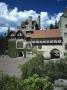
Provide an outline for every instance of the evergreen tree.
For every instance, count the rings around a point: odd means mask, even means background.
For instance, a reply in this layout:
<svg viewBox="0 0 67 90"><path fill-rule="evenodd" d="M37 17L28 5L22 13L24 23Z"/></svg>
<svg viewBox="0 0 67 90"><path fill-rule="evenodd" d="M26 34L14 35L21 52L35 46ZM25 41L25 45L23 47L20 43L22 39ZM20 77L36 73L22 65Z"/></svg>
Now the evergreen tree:
<svg viewBox="0 0 67 90"><path fill-rule="evenodd" d="M49 29L54 29L54 25L52 24L50 24Z"/></svg>
<svg viewBox="0 0 67 90"><path fill-rule="evenodd" d="M59 28L58 27L58 23L59 22L55 21L55 29Z"/></svg>

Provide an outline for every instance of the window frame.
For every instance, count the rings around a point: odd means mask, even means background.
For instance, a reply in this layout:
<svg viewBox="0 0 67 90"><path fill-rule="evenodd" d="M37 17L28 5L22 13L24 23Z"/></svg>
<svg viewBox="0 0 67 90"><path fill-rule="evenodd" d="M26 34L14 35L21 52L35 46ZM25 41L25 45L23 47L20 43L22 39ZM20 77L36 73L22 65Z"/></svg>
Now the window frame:
<svg viewBox="0 0 67 90"><path fill-rule="evenodd" d="M42 45L38 45L38 49L42 49Z"/></svg>

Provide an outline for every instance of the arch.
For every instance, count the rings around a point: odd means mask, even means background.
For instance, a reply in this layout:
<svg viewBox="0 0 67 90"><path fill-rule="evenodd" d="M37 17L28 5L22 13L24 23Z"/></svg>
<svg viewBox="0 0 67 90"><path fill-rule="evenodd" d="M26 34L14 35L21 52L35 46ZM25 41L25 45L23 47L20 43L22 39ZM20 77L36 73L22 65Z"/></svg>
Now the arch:
<svg viewBox="0 0 67 90"><path fill-rule="evenodd" d="M17 57L23 57L23 53L24 52L21 51L17 52Z"/></svg>
<svg viewBox="0 0 67 90"><path fill-rule="evenodd" d="M52 49L50 53L51 57L51 59L58 58L60 58L60 51L59 50L55 48L56 49Z"/></svg>

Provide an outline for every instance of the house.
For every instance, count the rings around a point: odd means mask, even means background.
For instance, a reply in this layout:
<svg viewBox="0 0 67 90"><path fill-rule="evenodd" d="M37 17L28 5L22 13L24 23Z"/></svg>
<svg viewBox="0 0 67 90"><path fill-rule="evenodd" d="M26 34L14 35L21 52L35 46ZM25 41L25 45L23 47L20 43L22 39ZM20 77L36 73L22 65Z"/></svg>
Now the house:
<svg viewBox="0 0 67 90"><path fill-rule="evenodd" d="M25 54L25 57L30 56L32 56L32 48L36 48L34 49L39 53L43 54L44 57L49 58L60 58L65 57L63 56L67 54L67 10L66 8L63 14L60 19L59 24L59 28L55 29L53 29L41 30L40 23L40 16L38 16L37 21L32 21L32 17L30 16L29 15L29 19L25 21L27 22L21 24L20 28L15 32L16 31L11 31L8 36L9 37L8 42L8 52L9 56L14 57L23 56L23 58Z"/></svg>

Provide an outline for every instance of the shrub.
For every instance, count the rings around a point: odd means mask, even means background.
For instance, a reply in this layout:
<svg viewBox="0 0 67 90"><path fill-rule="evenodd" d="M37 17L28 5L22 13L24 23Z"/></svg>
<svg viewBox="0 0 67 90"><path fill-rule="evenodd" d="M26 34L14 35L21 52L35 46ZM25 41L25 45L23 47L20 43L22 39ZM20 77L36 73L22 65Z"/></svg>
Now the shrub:
<svg viewBox="0 0 67 90"><path fill-rule="evenodd" d="M20 86L22 89L20 90L53 90L53 86L52 85L48 80L47 78L40 77L36 74L35 73L32 77L28 77L28 79L23 80Z"/></svg>
<svg viewBox="0 0 67 90"><path fill-rule="evenodd" d="M34 74L39 74L41 77L43 73L44 65L43 56L41 55L36 55L38 56L34 57L23 65L20 65L21 70L22 74L22 78L28 78L28 76L32 76Z"/></svg>
<svg viewBox="0 0 67 90"><path fill-rule="evenodd" d="M57 62L50 61L50 62L45 64L44 71L44 75L49 77L51 81L53 81L60 78L65 79L67 79L67 65L65 61L63 60L64 61L59 60L61 61L55 61Z"/></svg>
<svg viewBox="0 0 67 90"><path fill-rule="evenodd" d="M15 77L11 77L7 75L3 75L2 73L2 76L0 78L0 90L17 90L18 83L17 82L17 78Z"/></svg>
<svg viewBox="0 0 67 90"><path fill-rule="evenodd" d="M52 84L49 82L47 78L39 77L39 76L35 74L36 75L31 76L33 77L28 77L28 79L23 79L25 80L19 79L19 80L15 77L11 77L7 75L2 75L4 76L0 77L0 90L52 90L53 88Z"/></svg>

